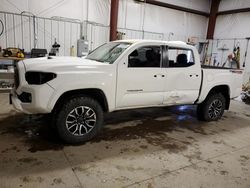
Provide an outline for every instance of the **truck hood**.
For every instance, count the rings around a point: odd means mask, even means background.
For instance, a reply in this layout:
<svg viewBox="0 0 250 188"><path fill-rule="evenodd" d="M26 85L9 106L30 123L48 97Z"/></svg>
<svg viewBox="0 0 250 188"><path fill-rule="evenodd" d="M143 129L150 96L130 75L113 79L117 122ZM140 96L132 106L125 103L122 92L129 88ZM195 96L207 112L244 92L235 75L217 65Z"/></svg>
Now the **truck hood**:
<svg viewBox="0 0 250 188"><path fill-rule="evenodd" d="M27 59L23 60L23 63L25 67L26 71L42 71L51 72L70 71L76 71L82 69L92 69L92 70L97 68L106 67L110 65L111 64L98 62L93 60L89 60L84 58L74 57L54 57L55 56L48 58L49 57L37 58Z"/></svg>

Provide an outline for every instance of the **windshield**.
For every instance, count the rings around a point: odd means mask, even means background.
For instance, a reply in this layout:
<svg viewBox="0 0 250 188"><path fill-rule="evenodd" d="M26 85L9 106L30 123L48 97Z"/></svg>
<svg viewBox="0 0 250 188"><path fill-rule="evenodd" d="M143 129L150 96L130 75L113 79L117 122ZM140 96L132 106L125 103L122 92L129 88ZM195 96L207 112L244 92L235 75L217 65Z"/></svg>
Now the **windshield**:
<svg viewBox="0 0 250 188"><path fill-rule="evenodd" d="M112 64L131 44L132 43L118 42L109 42L111 43L107 43L99 47L89 54L86 58L87 59L94 60L99 62L103 62Z"/></svg>

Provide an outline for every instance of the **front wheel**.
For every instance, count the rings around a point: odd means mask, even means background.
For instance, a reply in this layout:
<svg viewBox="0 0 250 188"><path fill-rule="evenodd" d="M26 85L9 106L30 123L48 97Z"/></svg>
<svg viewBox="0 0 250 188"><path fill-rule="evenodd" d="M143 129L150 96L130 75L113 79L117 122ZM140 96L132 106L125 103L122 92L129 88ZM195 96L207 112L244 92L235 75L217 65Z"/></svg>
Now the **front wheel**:
<svg viewBox="0 0 250 188"><path fill-rule="evenodd" d="M198 119L208 121L215 121L221 118L223 114L225 109L226 103L225 97L220 93L216 94L213 94L208 96L206 100L202 103L198 105L197 110Z"/></svg>
<svg viewBox="0 0 250 188"><path fill-rule="evenodd" d="M98 134L103 125L103 112L102 108L99 103L95 100L89 97L75 97L66 102L59 111L55 114L56 118L55 121L57 130L60 137L63 141L70 144L81 143L87 141L91 139Z"/></svg>

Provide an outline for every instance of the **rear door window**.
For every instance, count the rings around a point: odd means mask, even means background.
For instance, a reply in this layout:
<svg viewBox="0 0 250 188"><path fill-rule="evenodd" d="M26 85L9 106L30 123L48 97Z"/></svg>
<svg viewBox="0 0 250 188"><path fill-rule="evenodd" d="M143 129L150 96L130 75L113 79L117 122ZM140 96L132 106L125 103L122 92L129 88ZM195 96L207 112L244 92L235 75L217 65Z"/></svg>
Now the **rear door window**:
<svg viewBox="0 0 250 188"><path fill-rule="evenodd" d="M187 49L175 48L172 47L168 48L168 58L169 66L167 67L188 67L194 65L194 58L193 51L191 49Z"/></svg>

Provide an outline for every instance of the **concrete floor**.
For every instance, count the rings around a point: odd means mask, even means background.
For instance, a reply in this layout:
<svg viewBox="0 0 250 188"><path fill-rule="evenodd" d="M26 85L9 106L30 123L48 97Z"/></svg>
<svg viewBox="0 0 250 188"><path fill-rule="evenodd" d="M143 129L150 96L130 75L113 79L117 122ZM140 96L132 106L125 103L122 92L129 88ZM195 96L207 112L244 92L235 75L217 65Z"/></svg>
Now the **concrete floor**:
<svg viewBox="0 0 250 188"><path fill-rule="evenodd" d="M8 103L8 96L0 93L0 187L99 187L146 187L150 188L157 187L220 187L243 187L250 188L250 106L233 100L230 111L226 112L223 118L217 122L206 123L197 121L195 115L195 107L184 106L180 107L146 109L112 113L105 118L106 124L101 134L95 139L85 144L74 146L67 146L62 144L49 127L46 118L42 116L32 116L16 113Z"/></svg>

